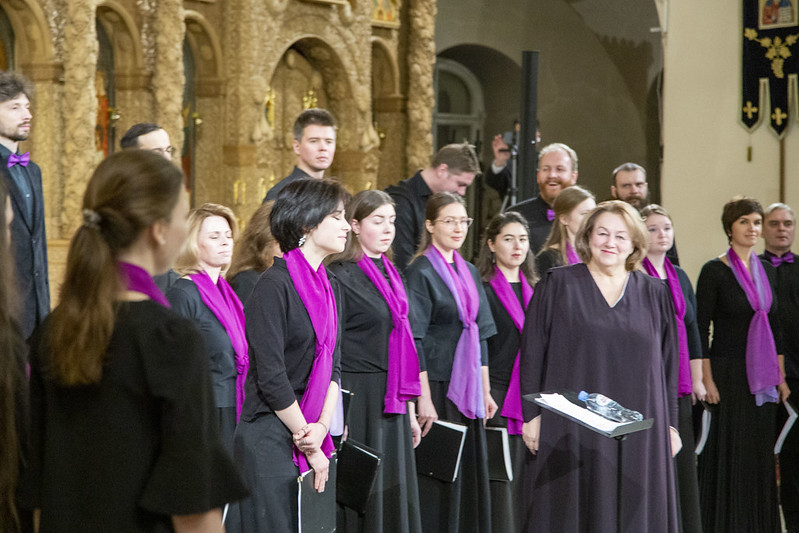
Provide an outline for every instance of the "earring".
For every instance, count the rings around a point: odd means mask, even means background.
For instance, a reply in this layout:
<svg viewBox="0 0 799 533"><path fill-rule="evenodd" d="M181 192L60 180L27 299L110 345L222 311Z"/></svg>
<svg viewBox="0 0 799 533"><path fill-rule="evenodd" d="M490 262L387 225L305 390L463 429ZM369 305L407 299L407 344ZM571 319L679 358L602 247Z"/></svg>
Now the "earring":
<svg viewBox="0 0 799 533"><path fill-rule="evenodd" d="M302 235L304 236L301 236L298 242L298 247L302 247L306 241L306 235Z"/></svg>
<svg viewBox="0 0 799 533"><path fill-rule="evenodd" d="M491 252L491 256L492 264L495 264L496 262L496 257L494 252Z"/></svg>

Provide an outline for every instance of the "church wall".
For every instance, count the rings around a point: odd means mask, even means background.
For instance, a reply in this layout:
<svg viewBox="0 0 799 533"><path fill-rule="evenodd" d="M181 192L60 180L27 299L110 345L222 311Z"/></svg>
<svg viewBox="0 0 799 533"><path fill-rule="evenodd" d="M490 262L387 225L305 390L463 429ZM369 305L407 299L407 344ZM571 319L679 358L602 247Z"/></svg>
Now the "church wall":
<svg viewBox="0 0 799 533"><path fill-rule="evenodd" d="M691 279L695 281L704 262L724 252L728 246L720 221L722 205L734 195L743 194L757 198L764 206L779 200L779 141L764 123L750 135L737 121L741 70L741 22L740 3L735 9L726 0L708 0L703 2L669 2L665 45L663 202L674 218L680 258ZM799 208L799 133L793 121L785 138L786 168L786 203ZM747 146L752 145L752 160L747 162Z"/></svg>

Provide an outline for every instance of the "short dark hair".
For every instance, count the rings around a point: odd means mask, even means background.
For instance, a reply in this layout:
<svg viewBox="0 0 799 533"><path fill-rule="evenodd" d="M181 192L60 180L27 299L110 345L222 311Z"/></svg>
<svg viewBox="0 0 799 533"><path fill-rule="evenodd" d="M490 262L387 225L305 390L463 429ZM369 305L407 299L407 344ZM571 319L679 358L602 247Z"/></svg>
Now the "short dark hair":
<svg viewBox="0 0 799 533"><path fill-rule="evenodd" d="M346 204L349 199L349 195L338 182L328 179L305 178L293 182L280 191L272 209L270 220L270 229L284 254L298 247L300 238L317 226L329 215L335 212L340 202Z"/></svg>
<svg viewBox="0 0 799 533"><path fill-rule="evenodd" d="M130 127L122 137L120 140L120 148L125 149L135 149L139 148L138 143L138 137L142 136L157 130L163 129L162 127L154 123L139 123Z"/></svg>
<svg viewBox="0 0 799 533"><path fill-rule="evenodd" d="M473 146L468 143L458 143L444 146L434 156L431 161L431 166L435 168L445 163L453 174L472 173L477 174L481 173L479 162Z"/></svg>
<svg viewBox="0 0 799 533"><path fill-rule="evenodd" d="M337 129L337 124L335 119L331 113L325 109L319 108L311 108L302 112L295 121L293 128L294 139L298 141L302 139L305 128L310 125L315 125L331 127L335 130Z"/></svg>
<svg viewBox="0 0 799 533"><path fill-rule="evenodd" d="M616 177L619 172L624 171L628 172L637 171L641 171L646 180L647 173L644 167L635 163L628 162L619 166L613 170L612 176L613 182L612 184L615 188L616 184Z"/></svg>
<svg viewBox="0 0 799 533"><path fill-rule="evenodd" d="M30 100L32 96L32 86L29 80L19 72L8 70L10 71L0 71L0 102L5 102L13 99L23 94Z"/></svg>
<svg viewBox="0 0 799 533"><path fill-rule="evenodd" d="M724 231L729 240L731 237L733 223L741 217L755 213L760 214L764 219L764 211L761 204L755 199L744 196L736 196L724 205L721 219Z"/></svg>

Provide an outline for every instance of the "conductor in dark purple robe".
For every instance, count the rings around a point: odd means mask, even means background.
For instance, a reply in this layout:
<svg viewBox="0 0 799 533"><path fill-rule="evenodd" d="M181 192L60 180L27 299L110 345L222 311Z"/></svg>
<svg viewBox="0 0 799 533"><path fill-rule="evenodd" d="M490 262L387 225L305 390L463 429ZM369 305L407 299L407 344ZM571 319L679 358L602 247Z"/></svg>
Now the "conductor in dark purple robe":
<svg viewBox="0 0 799 533"><path fill-rule="evenodd" d="M646 230L634 209L619 200L601 203L587 218L576 239L576 249L583 263L549 270L538 284L527 312L521 345L520 382L522 395L545 391L585 391L601 393L655 421L652 428L630 435L623 445L622 468L622 523L625 532L673 533L678 531L673 455L681 448L677 418L678 341L673 306L668 290L662 282L636 270L647 249ZM538 457L524 479L529 498L526 528L529 532L600 533L616 530L617 442L525 401L523 435L526 446Z"/></svg>

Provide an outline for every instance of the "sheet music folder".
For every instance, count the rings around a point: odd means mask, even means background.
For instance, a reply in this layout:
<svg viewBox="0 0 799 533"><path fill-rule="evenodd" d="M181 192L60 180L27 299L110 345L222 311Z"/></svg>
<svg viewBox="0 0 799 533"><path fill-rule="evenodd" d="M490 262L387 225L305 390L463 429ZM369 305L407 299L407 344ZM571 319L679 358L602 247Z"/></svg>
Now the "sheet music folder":
<svg viewBox="0 0 799 533"><path fill-rule="evenodd" d="M369 499L373 490L382 458L381 454L375 450L353 440L349 439L342 443L341 449L338 453L337 470L336 499L339 504L353 509L360 514L365 513Z"/></svg>
<svg viewBox="0 0 799 533"><path fill-rule="evenodd" d="M529 401L534 402L542 407L609 438L620 438L628 434L648 429L653 426L654 419L650 418L635 422L621 423L611 421L592 412L584 407L584 403L577 399L577 393L569 391L560 391L558 392L542 392L526 395L522 398ZM557 394L563 397L577 409L565 411L557 406L552 405L546 401L545 396L552 394Z"/></svg>
<svg viewBox="0 0 799 533"><path fill-rule="evenodd" d="M416 464L418 473L436 478L442 481L453 483L457 477L464 445L467 428L466 425L440 420L434 422L428 433L421 441L415 450Z"/></svg>
<svg viewBox="0 0 799 533"><path fill-rule="evenodd" d="M337 458L334 454L330 459L329 473L324 492L318 493L314 488L314 471L311 469L297 478L298 486L298 517L299 533L331 533L336 531L336 464Z"/></svg>

